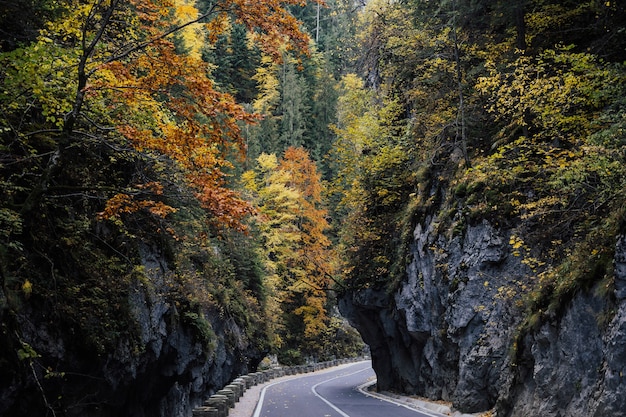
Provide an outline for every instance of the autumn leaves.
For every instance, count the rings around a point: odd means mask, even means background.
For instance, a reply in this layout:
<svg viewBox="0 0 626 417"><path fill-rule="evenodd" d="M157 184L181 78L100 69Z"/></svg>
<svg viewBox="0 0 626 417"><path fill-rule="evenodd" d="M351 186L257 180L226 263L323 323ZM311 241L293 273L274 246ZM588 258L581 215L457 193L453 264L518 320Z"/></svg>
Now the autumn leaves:
<svg viewBox="0 0 626 417"><path fill-rule="evenodd" d="M43 163L32 176L37 199L43 197L61 168L72 162L85 146L93 157L99 152L102 159L93 170L111 166L123 169L110 184L95 183L90 174L81 177L80 196L100 204L93 221L108 221L120 228L136 214L153 219L155 224L173 223L172 215L182 216L185 206L198 204L207 211L205 218L213 236L239 231L259 230L266 281L268 314L276 313L273 334L276 343L302 336L313 342L329 321L326 296L333 263L328 247L326 212L320 207L321 195L320 177L313 162L302 148L289 148L280 161L265 154L259 160L259 167L244 176L247 189L244 196L231 175L246 147L242 127L259 122L260 116L245 110L232 95L215 85L214 67L203 58L203 49L235 24L242 25L249 31L249 40L269 59L281 61L286 50L295 58L309 54L309 39L287 7L302 4L301 0L226 0L204 1L174 0L70 0L51 3L52 8L37 38L11 51L1 51L0 132L13 140L11 146ZM166 231L176 239L174 228L160 226L156 234ZM35 141L46 143L45 154L41 152Z"/></svg>
<svg viewBox="0 0 626 417"><path fill-rule="evenodd" d="M319 339L329 323L329 316L327 312L327 294L335 265L329 239L324 234L329 227L326 217L327 213L321 206L322 196L320 176L314 163L304 149L291 147L287 149L280 161L275 155L263 154L257 160L258 164L255 169L244 173L243 180L247 191L258 210L256 226L261 236L261 256L267 276L266 283L268 294L268 311L273 320L271 331L273 342L277 347L295 347L294 338L300 344L307 345L312 352L321 348Z"/></svg>
<svg viewBox="0 0 626 417"><path fill-rule="evenodd" d="M228 156L244 149L241 131L242 124L253 123L258 117L245 111L232 96L217 89L212 80L210 67L200 56L201 44L216 36L235 20L242 22L254 33L257 45L278 59L279 43L307 54L308 37L300 31L298 23L284 8L293 1L272 0L261 2L234 1L230 0L204 3L204 10L197 9L194 2L184 0L63 1L55 6L55 18L48 21L37 40L2 57L6 66L3 104L14 113L5 119L27 120L30 125L13 126L13 130L28 135L43 129L58 133L61 153L66 146L88 139L132 148L162 164L163 158L173 161L200 202L212 215L215 226L243 229L243 219L254 211L226 183L226 172L233 167ZM141 194L130 191L123 197L117 193L104 211L113 215L114 206L126 210L136 208L162 205L157 194L139 203L131 201ZM36 118L24 118L31 107L39 108L45 120L41 125ZM164 215L169 210L151 210Z"/></svg>

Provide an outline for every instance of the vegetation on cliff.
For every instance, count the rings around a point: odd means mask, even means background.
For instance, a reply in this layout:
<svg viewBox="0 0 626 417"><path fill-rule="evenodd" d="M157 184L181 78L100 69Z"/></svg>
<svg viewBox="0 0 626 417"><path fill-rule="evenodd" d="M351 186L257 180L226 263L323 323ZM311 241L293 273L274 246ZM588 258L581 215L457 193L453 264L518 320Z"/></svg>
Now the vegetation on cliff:
<svg viewBox="0 0 626 417"><path fill-rule="evenodd" d="M351 43L358 44L362 58L356 74L343 77L334 132L338 135L331 153L339 165L330 190L335 191L334 217L344 219L339 235L344 309L370 345L381 389L397 389L451 402L465 412L485 411L497 405L498 414L606 415L624 405L624 392L610 378L622 364L606 365L624 353L611 339L623 336L623 300L616 289L616 244L626 229L624 108L626 25L624 5L611 1L407 1L369 1L361 14L359 36ZM575 389L564 396L551 382L563 379L565 362L584 367L564 345L581 333L596 345L579 356L597 355L593 371L583 376L569 369L568 376L579 378ZM583 314L576 310L590 298L596 304Z"/></svg>
<svg viewBox="0 0 626 417"><path fill-rule="evenodd" d="M442 233L462 234L466 226L486 218L515 231L511 244L537 274L536 285L527 289L529 312L557 310L574 292L604 279L610 287L612 254L616 235L624 218L624 146L625 26L623 5L616 2L553 2L547 1L471 2L455 1L369 2L362 15L360 44L367 57L361 70L365 83L346 76L339 102L335 159L342 164L334 183L344 197L338 209L345 209L350 222L342 230L348 262L346 281L356 286L378 285L393 291L404 273L406 247L415 224L428 215L437 215ZM345 161L358 161L348 167Z"/></svg>

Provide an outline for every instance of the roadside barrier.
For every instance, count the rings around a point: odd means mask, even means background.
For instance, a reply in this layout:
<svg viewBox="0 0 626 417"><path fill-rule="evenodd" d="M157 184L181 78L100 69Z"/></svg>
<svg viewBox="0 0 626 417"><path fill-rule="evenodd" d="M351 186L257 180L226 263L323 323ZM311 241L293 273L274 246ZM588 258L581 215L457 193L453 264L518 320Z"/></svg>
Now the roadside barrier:
<svg viewBox="0 0 626 417"><path fill-rule="evenodd" d="M360 357L359 358L339 359L312 364L273 368L240 376L228 384L204 401L203 406L197 407L193 409L193 417L228 417L229 409L235 407L235 403L244 395L245 391L256 385L267 382L276 378L288 375L294 375L313 372L340 365L360 361L367 358Z"/></svg>

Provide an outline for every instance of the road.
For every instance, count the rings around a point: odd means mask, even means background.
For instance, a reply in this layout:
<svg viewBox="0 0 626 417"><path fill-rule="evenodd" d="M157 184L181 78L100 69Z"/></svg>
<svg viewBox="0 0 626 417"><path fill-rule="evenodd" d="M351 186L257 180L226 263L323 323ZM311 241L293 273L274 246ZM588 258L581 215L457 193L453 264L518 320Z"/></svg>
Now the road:
<svg viewBox="0 0 626 417"><path fill-rule="evenodd" d="M253 417L431 417L433 416L407 407L366 395L356 388L376 378L369 362L360 362L335 370L318 374L304 375L300 377L267 385L263 390Z"/></svg>

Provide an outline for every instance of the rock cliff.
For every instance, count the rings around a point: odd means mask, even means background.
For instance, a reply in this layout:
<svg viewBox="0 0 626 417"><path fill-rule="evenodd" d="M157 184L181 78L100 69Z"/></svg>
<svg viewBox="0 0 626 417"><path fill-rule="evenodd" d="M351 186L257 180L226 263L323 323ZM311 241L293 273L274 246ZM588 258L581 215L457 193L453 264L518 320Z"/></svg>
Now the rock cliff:
<svg viewBox="0 0 626 417"><path fill-rule="evenodd" d="M30 416L45 413L68 416L155 416L170 417L191 415L191 409L237 376L248 372L264 357L256 345L251 344L243 329L232 318L218 309L197 308L192 311L180 305L169 294L172 270L166 259L156 248L142 244L139 248L142 274L140 278L131 279L122 302L131 336L117 337L113 347L100 352L84 348L84 340L73 334L76 330L50 320L55 314L54 303L31 299L16 313L2 310L3 339L11 341L10 328L14 328L14 346L3 346L2 358L10 358L18 352L16 371L13 375L1 375L0 416Z"/></svg>
<svg viewBox="0 0 626 417"><path fill-rule="evenodd" d="M449 401L458 409L465 412L477 412L495 409L497 416L620 416L626 408L626 387L624 380L626 360L626 238L622 236L617 240L615 256L615 286L604 289L598 285L577 292L558 313L543 316L532 326L523 326L522 297L529 279L533 279L532 266L511 246L511 231L499 228L486 220L466 228L464 232L451 235L438 232L439 219L430 215L414 229L409 262L402 283L395 290L373 287L348 290L340 300L340 310L359 331L371 350L373 362L378 378L378 389L396 391Z"/></svg>

